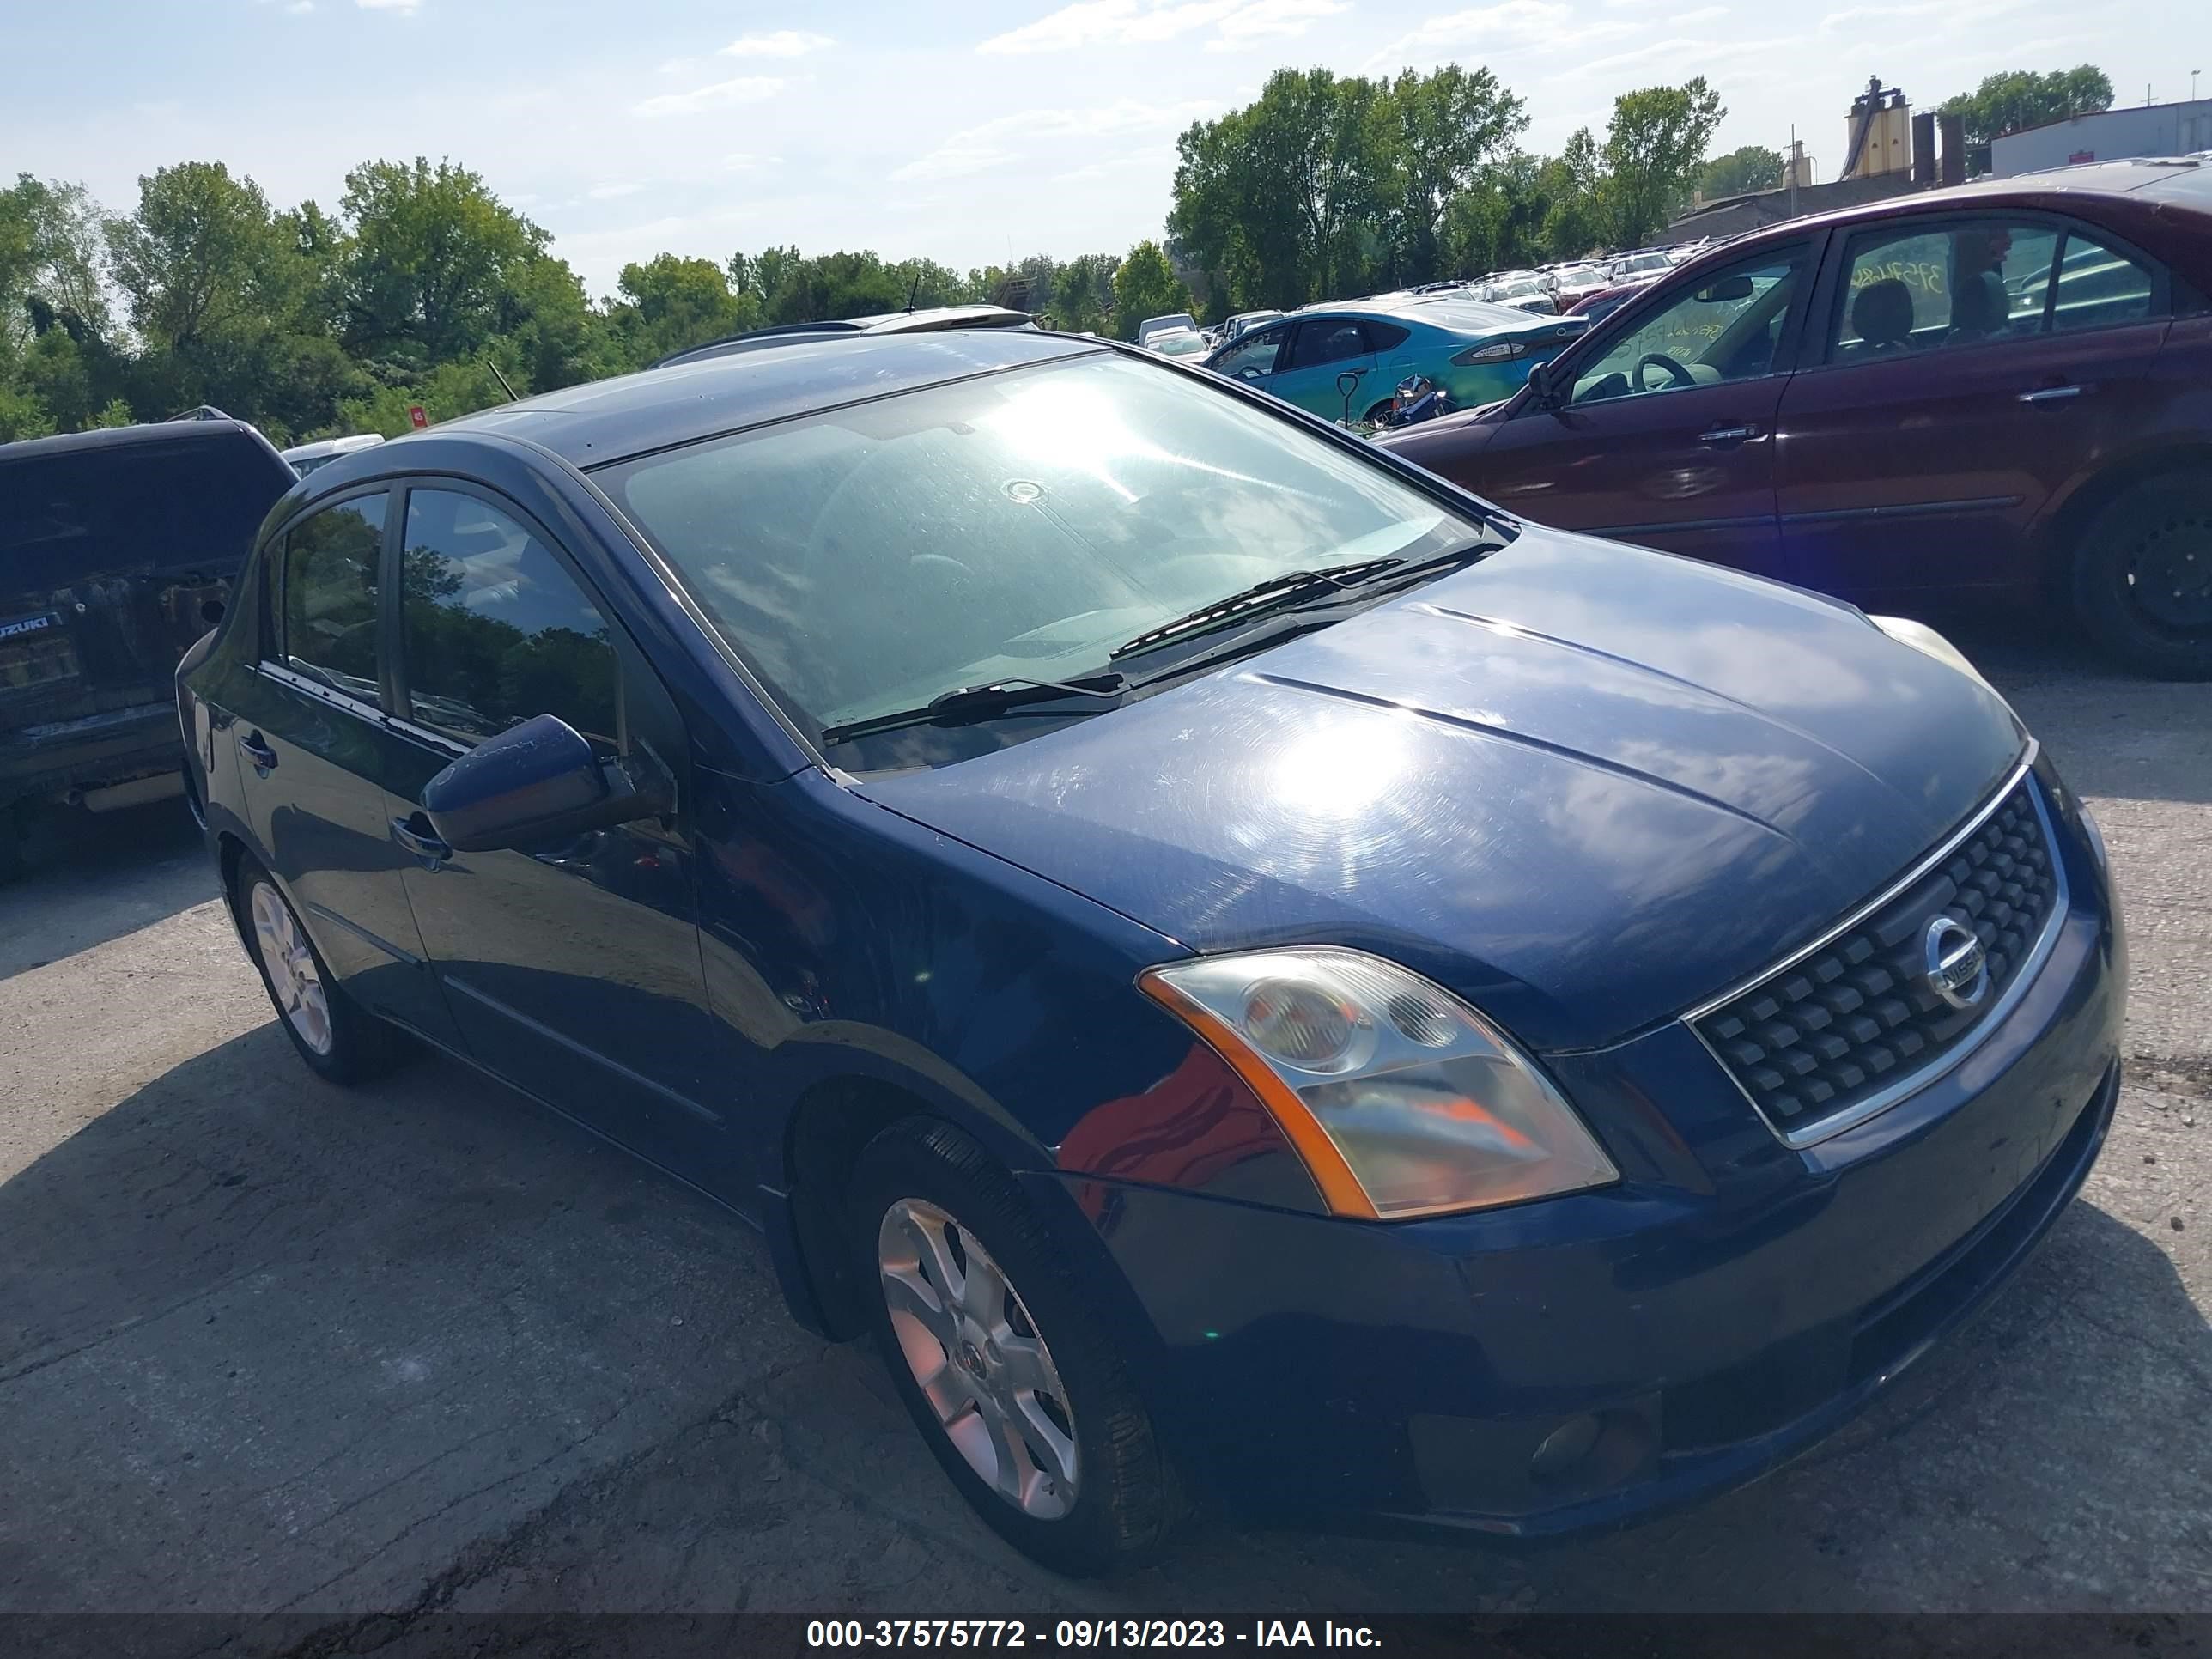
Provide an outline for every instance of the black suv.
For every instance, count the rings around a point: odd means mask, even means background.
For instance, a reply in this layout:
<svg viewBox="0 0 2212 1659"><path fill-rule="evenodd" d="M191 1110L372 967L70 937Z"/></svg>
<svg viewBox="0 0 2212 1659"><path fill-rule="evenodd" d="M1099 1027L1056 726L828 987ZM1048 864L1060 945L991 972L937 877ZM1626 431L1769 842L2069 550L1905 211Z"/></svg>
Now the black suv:
<svg viewBox="0 0 2212 1659"><path fill-rule="evenodd" d="M262 518L297 478L268 441L249 425L210 413L190 418L0 445L0 875L18 863L41 808L61 805L103 811L161 799L182 790L181 743L172 684L180 658L217 618Z"/></svg>

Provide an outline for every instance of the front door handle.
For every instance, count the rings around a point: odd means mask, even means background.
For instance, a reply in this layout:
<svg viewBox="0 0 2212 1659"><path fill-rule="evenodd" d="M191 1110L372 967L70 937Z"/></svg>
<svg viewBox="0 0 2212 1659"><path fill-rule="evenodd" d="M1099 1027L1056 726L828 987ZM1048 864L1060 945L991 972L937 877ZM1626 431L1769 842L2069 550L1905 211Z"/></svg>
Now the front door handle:
<svg viewBox="0 0 2212 1659"><path fill-rule="evenodd" d="M258 776L266 777L277 764L277 756L257 729L240 736L237 741L240 751L253 767Z"/></svg>
<svg viewBox="0 0 2212 1659"><path fill-rule="evenodd" d="M1757 436L1757 428L1746 424L1734 426L1712 428L1699 434L1699 442L1714 446L1742 442Z"/></svg>
<svg viewBox="0 0 2212 1659"><path fill-rule="evenodd" d="M2087 388L2079 385L2063 385L2039 389L2017 394L2017 401L2025 404L2042 404L2057 403L2077 398Z"/></svg>
<svg viewBox="0 0 2212 1659"><path fill-rule="evenodd" d="M427 868L435 872L453 856L453 848L426 829L419 830L414 827L415 818L394 818L391 820L390 831L392 839L425 864Z"/></svg>

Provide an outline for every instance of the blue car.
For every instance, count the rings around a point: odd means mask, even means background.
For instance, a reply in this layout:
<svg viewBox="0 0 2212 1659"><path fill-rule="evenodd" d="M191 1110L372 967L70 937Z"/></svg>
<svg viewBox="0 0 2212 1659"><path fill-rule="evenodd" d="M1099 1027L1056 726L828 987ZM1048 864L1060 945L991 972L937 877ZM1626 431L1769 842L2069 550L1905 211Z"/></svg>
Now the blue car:
<svg viewBox="0 0 2212 1659"><path fill-rule="evenodd" d="M1389 408L1398 383L1419 374L1444 388L1455 405L1464 410L1510 398L1527 380L1530 370L1563 350L1588 330L1587 319L1540 316L1509 306L1482 303L1455 289L1383 296L1359 302L1310 307L1272 323L1248 329L1207 359L1205 366L1329 420L1376 422Z"/></svg>
<svg viewBox="0 0 2212 1659"><path fill-rule="evenodd" d="M293 487L265 521L229 614L179 671L190 789L243 944L302 1063L341 1084L434 1048L590 1127L756 1223L795 1319L834 1338L870 1337L949 1480L1017 1547L1065 1572L1111 1571L1163 1544L1196 1493L1255 1514L1527 1539L1613 1524L1753 1477L1835 1426L2004 1281L2075 1194L2101 1146L2117 1092L2125 951L2097 828L2007 705L1939 635L1786 586L1517 521L1385 452L1237 384L1111 342L1012 331L809 339L541 396L340 459Z"/></svg>

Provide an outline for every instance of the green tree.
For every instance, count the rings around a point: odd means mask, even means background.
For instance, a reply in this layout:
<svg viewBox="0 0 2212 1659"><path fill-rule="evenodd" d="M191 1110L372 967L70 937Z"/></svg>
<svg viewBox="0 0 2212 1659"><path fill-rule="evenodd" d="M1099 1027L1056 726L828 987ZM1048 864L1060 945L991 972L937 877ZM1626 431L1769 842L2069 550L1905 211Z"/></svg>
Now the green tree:
<svg viewBox="0 0 2212 1659"><path fill-rule="evenodd" d="M110 319L105 285L103 214L82 185L58 181L40 181L26 173L0 196L0 337L20 344L31 334L58 325L82 343L108 337Z"/></svg>
<svg viewBox="0 0 2212 1659"><path fill-rule="evenodd" d="M1149 240L1138 242L1116 270L1113 278L1114 307L1117 334L1125 340L1134 340L1137 327L1147 318L1192 311L1192 298L1188 286L1176 276L1169 259L1158 244Z"/></svg>
<svg viewBox="0 0 2212 1659"><path fill-rule="evenodd" d="M1538 242L1544 254L1553 259L1580 258L1607 244L1611 230L1608 173L1593 135L1587 127L1572 133L1559 156L1543 163L1538 172L1538 190L1545 203Z"/></svg>
<svg viewBox="0 0 2212 1659"><path fill-rule="evenodd" d="M1699 193L1708 200L1774 189L1783 183L1784 161L1780 152L1763 145L1746 145L1707 162L1699 184Z"/></svg>
<svg viewBox="0 0 2212 1659"><path fill-rule="evenodd" d="M1602 154L1605 177L1601 191L1609 209L1612 234L1618 246L1634 246L1663 227L1673 211L1687 201L1704 166L1707 146L1727 111L1702 76L1678 87L1654 87L1617 96Z"/></svg>
<svg viewBox="0 0 2212 1659"><path fill-rule="evenodd" d="M544 252L546 233L500 202L477 173L444 160L434 167L420 156L411 163L372 161L349 173L341 210L349 228L339 260L343 339L355 354L393 353L423 365L474 355L498 331L514 280Z"/></svg>
<svg viewBox="0 0 2212 1659"><path fill-rule="evenodd" d="M1486 168L1503 156L1528 122L1522 100L1504 88L1487 67L1471 72L1448 64L1425 76L1407 69L1389 86L1386 113L1397 173L1401 280L1413 283L1431 279L1439 272L1441 230L1450 202L1474 188Z"/></svg>
<svg viewBox="0 0 2212 1659"><path fill-rule="evenodd" d="M626 325L637 347L625 355L640 366L673 353L735 334L758 319L760 307L757 295L732 294L723 269L709 260L662 253L647 263L624 265L617 284L626 302L616 319L618 328Z"/></svg>
<svg viewBox="0 0 2212 1659"><path fill-rule="evenodd" d="M1940 113L1959 116L1968 149L1968 171L1975 175L1989 171L1991 140L2001 134L2112 107L2114 94L2110 78L2100 68L2086 64L2069 70L2040 73L2020 70L1988 75L1972 93L1958 94L1938 106Z"/></svg>
<svg viewBox="0 0 2212 1659"><path fill-rule="evenodd" d="M126 298L132 324L148 345L175 351L242 328L262 333L288 320L276 313L295 303L299 289L284 281L294 252L277 226L261 189L250 179L234 179L223 162L185 162L140 178L140 204L131 215L108 220L104 229L114 283Z"/></svg>

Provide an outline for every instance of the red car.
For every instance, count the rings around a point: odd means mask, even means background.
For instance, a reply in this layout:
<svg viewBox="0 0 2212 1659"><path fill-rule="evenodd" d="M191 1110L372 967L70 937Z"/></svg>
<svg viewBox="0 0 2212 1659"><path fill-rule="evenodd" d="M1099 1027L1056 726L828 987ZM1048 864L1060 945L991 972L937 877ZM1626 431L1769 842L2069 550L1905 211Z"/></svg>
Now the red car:
<svg viewBox="0 0 2212 1659"><path fill-rule="evenodd" d="M2181 160L2115 162L1967 185L1773 226L1711 250L1654 283L1543 368L1507 403L1391 435L1389 447L1516 513L1888 606L1941 594L2055 599L2071 606L2095 639L2131 665L2172 678L2212 678L2212 165Z"/></svg>

